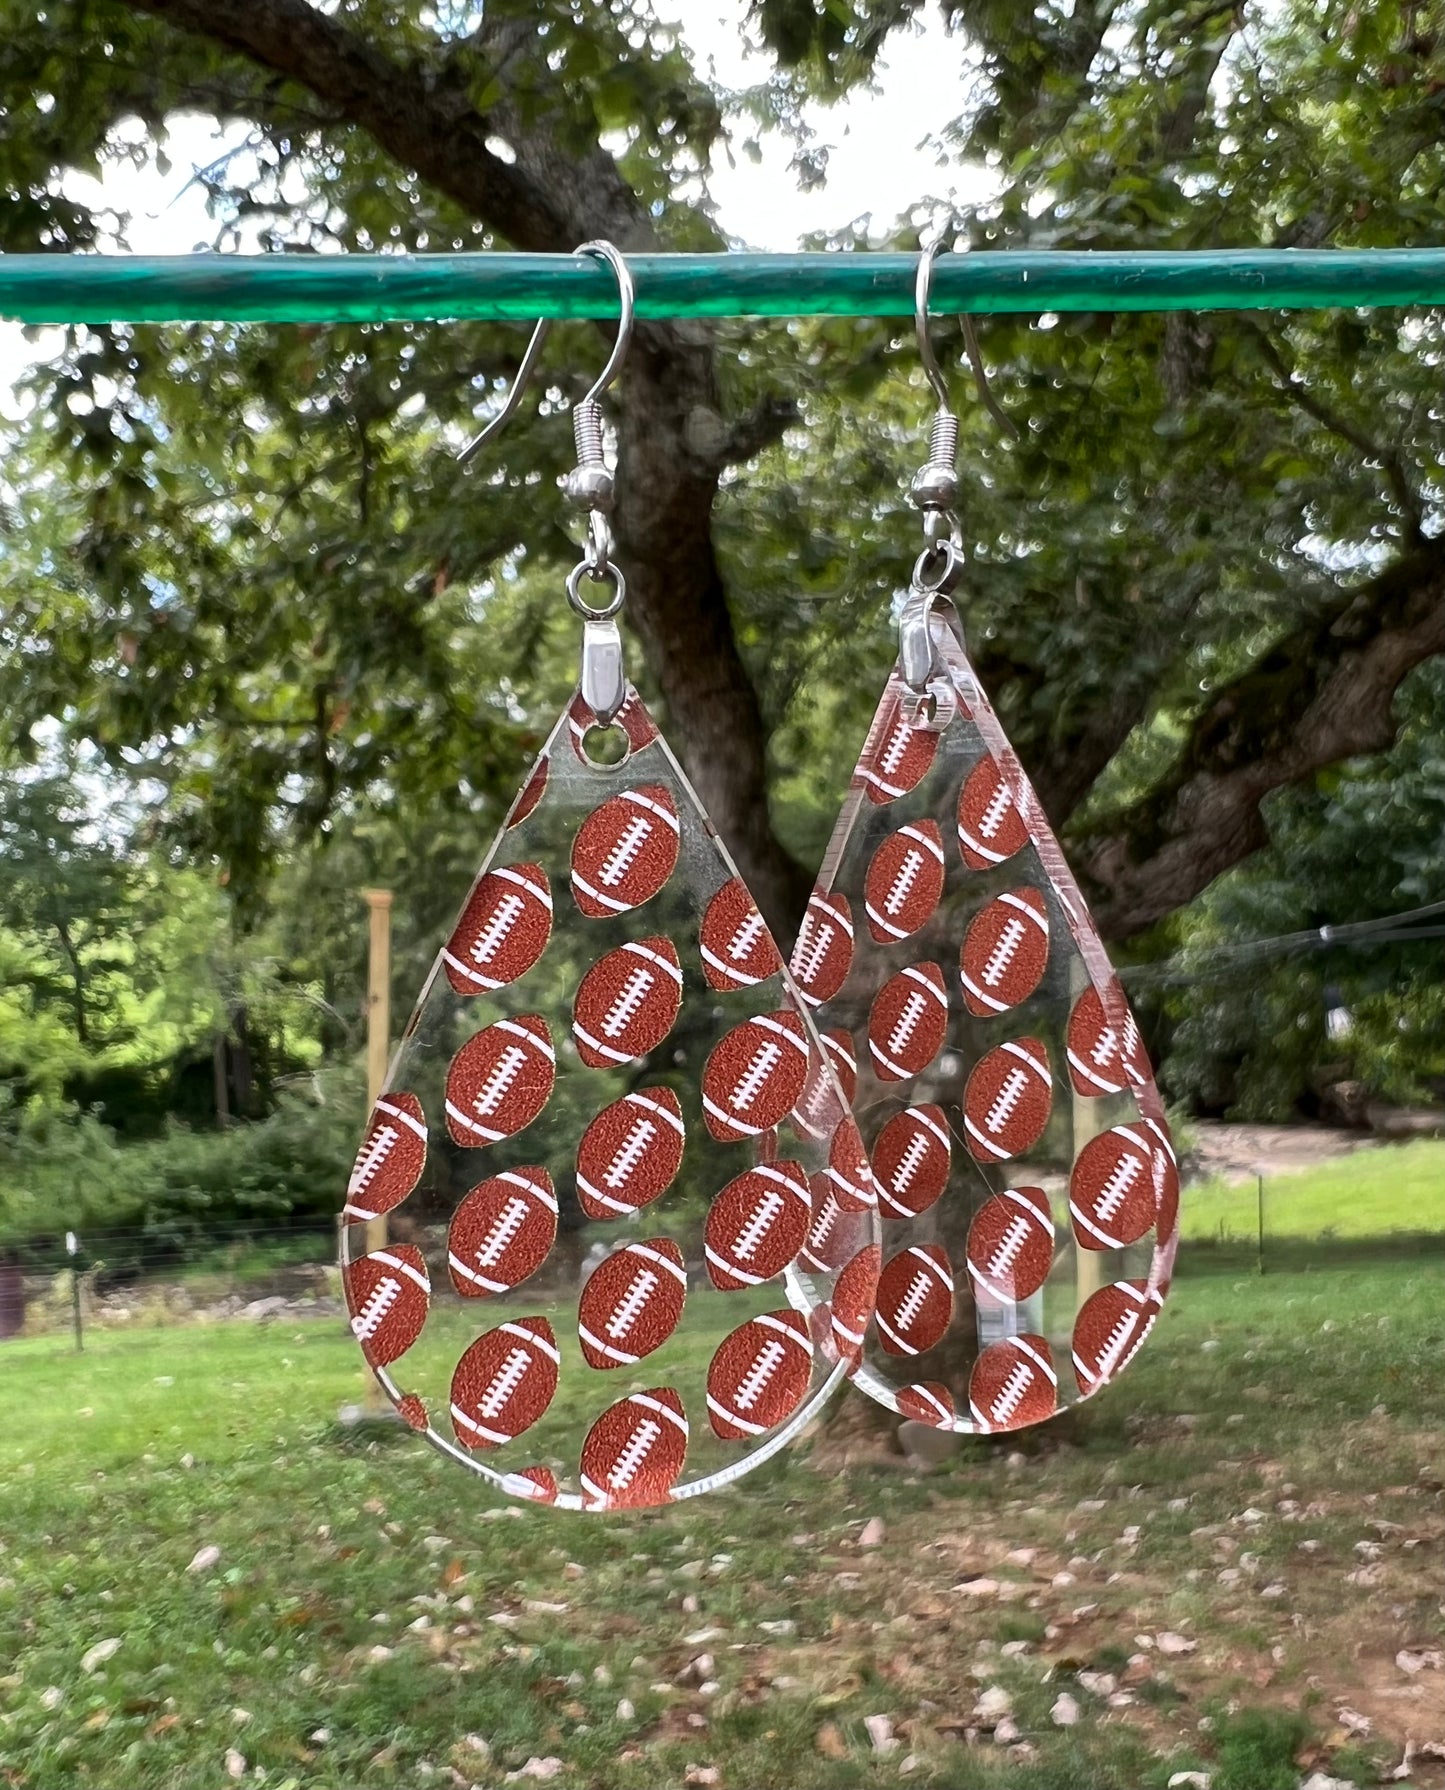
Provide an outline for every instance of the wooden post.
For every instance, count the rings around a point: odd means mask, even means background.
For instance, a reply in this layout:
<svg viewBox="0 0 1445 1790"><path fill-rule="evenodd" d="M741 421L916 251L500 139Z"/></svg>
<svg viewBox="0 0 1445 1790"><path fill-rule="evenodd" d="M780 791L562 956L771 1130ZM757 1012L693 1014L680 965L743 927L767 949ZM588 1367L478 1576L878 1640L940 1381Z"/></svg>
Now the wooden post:
<svg viewBox="0 0 1445 1790"><path fill-rule="evenodd" d="M361 892L369 910L369 962L367 1064L368 1099L373 1103L381 1090L389 1063L390 1045L390 964L392 891L366 888Z"/></svg>
<svg viewBox="0 0 1445 1790"><path fill-rule="evenodd" d="M390 1051L390 979L392 891L366 888L361 891L369 911L368 1005L367 1010L367 1082L368 1102L373 1104L381 1091L387 1073ZM364 1409L369 1416L391 1415L391 1407L374 1377L368 1372L365 1376ZM385 1248L388 1240L388 1223L385 1215L369 1220L365 1227L366 1253Z"/></svg>

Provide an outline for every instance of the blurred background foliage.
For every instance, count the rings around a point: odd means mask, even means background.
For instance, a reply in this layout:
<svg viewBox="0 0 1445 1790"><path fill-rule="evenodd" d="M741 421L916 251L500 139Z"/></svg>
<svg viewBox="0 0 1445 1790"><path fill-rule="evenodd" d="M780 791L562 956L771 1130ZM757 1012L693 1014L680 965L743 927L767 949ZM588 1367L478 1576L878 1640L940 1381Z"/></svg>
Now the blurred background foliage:
<svg viewBox="0 0 1445 1790"><path fill-rule="evenodd" d="M556 484L570 451L565 412L599 360L595 330L561 326L548 350L549 382L490 461L463 473L451 451L509 380L523 337L512 325L74 327L25 382L34 404L0 441L0 1227L136 1221L183 1226L202 1211L330 1211L358 1115L365 970L362 886L397 890L396 996L404 1008L574 674L575 630L559 591L573 549ZM1104 874L1110 840L1148 868L1181 778L1226 767L1201 719L1236 680L1264 719L1239 752L1278 757L1340 603L1444 586L1439 314L1344 310L1311 314L1081 315L980 319L987 375L1007 429L973 399L956 321L937 323L962 410L967 630L983 678L1128 961L1182 976L1138 984L1168 1097L1197 1113L1276 1118L1340 1112L1334 1089L1405 1103L1445 1092L1445 1010L1439 941L1312 952L1230 970L1221 947L1445 900L1445 664L1423 651L1382 718L1384 748L1270 778L1242 809L1234 857L1201 859L1193 897L1139 917ZM1435 239L1445 170L1445 45L1426 8L1406 1L1021 6L952 0L958 112L918 123L938 141L938 192L812 243L819 250L914 245L946 221L955 166L984 165L997 195L957 228L971 247L1405 246ZM723 422L764 419L720 469L710 523L734 645L757 696L776 852L812 872L892 653L890 606L913 558L918 524L904 497L930 409L909 336L895 322L825 319L720 323L711 339ZM204 172L219 244L293 251L504 247L507 233L313 97L298 76L222 46L194 5L108 0L35 9L0 0L0 94L49 99L12 108L0 147L0 247L70 251L98 243L106 226L67 190L68 174L164 151L166 118L198 110L251 125L245 148ZM649 7L345 1L330 16L383 55L438 72L505 135L539 117L588 181L601 144L654 239L673 249L726 247L706 197L707 156L765 127L795 134L800 180L823 174L800 108L868 81L887 39L924 10L915 0L758 0L746 16L767 51L750 92L715 90ZM631 669L686 757L689 717L634 641ZM494 66L476 45L510 27L531 50Z"/></svg>

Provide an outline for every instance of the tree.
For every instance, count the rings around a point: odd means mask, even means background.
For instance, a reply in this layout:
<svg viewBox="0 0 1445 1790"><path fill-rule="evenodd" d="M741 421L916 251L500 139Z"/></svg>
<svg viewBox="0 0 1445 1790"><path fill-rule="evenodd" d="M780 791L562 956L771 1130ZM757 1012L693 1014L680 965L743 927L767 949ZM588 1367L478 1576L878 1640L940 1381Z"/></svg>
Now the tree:
<svg viewBox="0 0 1445 1790"><path fill-rule="evenodd" d="M44 712L164 777L188 839L231 864L243 891L275 858L281 817L312 833L346 804L439 802L484 821L517 771L529 728L566 678L554 592L565 541L550 484L564 447L548 418L518 424L505 471L465 481L446 458L447 432L511 376L513 331L350 327L338 330L78 330L48 379L39 465L65 464L76 490L57 556L21 588L7 563L14 669L0 689L14 741ZM998 440L981 410L967 417L969 617L983 672L1113 937L1146 930L1264 842L1267 794L1394 738L1393 693L1412 668L1445 648L1445 538L1437 521L1436 318L1347 313L991 320L982 333L991 380L1017 435ZM6 249L83 249L99 226L63 189L63 173L115 152L117 121L140 118L153 153L169 115L189 107L250 125L249 149L206 175L223 230L258 221L278 249L500 247L559 252L601 233L628 249L719 247L699 172L725 128L725 108L646 6L420 5L408 0L71 0L41 17L7 0L0 85L50 102L14 120L3 149ZM899 394L891 327L769 328L647 324L619 392L619 548L650 673L708 807L769 911L787 928L809 880L769 804L769 750L794 753L784 788L808 785L801 754L846 759L887 653L880 605L911 551L896 419L917 430L923 406ZM949 0L960 52L960 116L933 121L944 154L987 159L999 194L965 232L975 248L1385 245L1427 240L1434 231L1445 54L1413 4L1160 5ZM787 123L807 92L839 93L862 79L919 5L760 0L753 12L778 68L749 105ZM564 398L595 357L590 332L572 331L556 358ZM845 582L854 603L798 617L797 589ZM849 688L800 696L804 676L837 668Z"/></svg>
<svg viewBox="0 0 1445 1790"><path fill-rule="evenodd" d="M7 1110L33 1106L53 1110L65 1100L106 1112L109 1122L131 1133L159 1129L167 1111L205 1120L216 1110L257 1116L269 1107L277 1078L320 1055L320 1015L331 1016L309 970L286 962L284 929L274 924L237 940L214 877L136 846L136 818L125 814L124 783L51 754L35 773L0 782L0 1083L8 1084Z"/></svg>
<svg viewBox="0 0 1445 1790"><path fill-rule="evenodd" d="M6 978L11 986L28 986L38 1006L61 1009L81 1051L93 1045L115 1011L115 973L128 967L129 896L127 868L115 846L98 834L70 775L53 769L46 774L0 784L0 916L11 934L29 935L35 949Z"/></svg>

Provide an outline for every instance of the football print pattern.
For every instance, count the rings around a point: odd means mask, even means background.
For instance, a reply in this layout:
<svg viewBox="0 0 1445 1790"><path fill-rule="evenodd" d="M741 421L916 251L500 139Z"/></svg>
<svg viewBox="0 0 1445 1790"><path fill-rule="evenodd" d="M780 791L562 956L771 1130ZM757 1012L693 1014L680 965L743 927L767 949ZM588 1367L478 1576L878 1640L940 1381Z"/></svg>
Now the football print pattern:
<svg viewBox="0 0 1445 1790"><path fill-rule="evenodd" d="M1024 1428L1053 1416L1058 1407L1058 1379L1048 1342L1042 1336L1023 1334L991 1345L977 1357L970 1379L969 1393L970 1409L976 1426L986 1433Z"/></svg>
<svg viewBox="0 0 1445 1790"><path fill-rule="evenodd" d="M400 1092L380 1098L374 1105L371 1123L353 1167L342 1212L348 1220L366 1222L387 1214L407 1198L420 1180L426 1161L427 1131L421 1104L414 1094Z"/></svg>
<svg viewBox="0 0 1445 1790"><path fill-rule="evenodd" d="M633 1365L662 1345L681 1321L687 1290L687 1278L680 1249L671 1239L627 1244L603 1261L588 1278L579 1303L578 1328L583 1355L591 1367L601 1369Z"/></svg>
<svg viewBox="0 0 1445 1790"><path fill-rule="evenodd" d="M960 646L944 604L935 602L931 629L936 655L930 702L920 704L895 670L877 710L791 960L829 1051L855 1065L854 1116L869 1154L884 1239L875 1317L855 1346L836 1284L817 1342L862 1349L856 1384L901 1417L963 1431L1004 1431L1040 1422L1118 1376L1140 1343L1169 1283L1178 1228L1178 1170L1143 1040L1040 804ZM799 1261L809 1271L851 1260L837 1178L812 1175L813 1216ZM947 1336L947 1367L927 1355Z"/></svg>
<svg viewBox="0 0 1445 1790"><path fill-rule="evenodd" d="M889 1216L905 1219L920 1216L940 1198L949 1182L952 1148L945 1111L939 1105L911 1106L885 1123L876 1140L872 1160L874 1179L883 1211Z"/></svg>
<svg viewBox="0 0 1445 1790"><path fill-rule="evenodd" d="M702 1078L703 1109L708 1130L718 1141L727 1142L772 1130L790 1113L803 1091L809 1064L809 1044L800 1016L787 1009L750 1019L729 1032L710 1053Z"/></svg>
<svg viewBox="0 0 1445 1790"><path fill-rule="evenodd" d="M723 1188L713 1202L707 1218L704 1247L708 1274L714 1286L724 1291L757 1286L776 1277L795 1259L806 1240L810 1224L812 1201L806 1173L798 1163L789 1161L762 1165L743 1174Z"/></svg>
<svg viewBox="0 0 1445 1790"><path fill-rule="evenodd" d="M529 1317L503 1323L477 1339L462 1356L451 1379L450 1412L457 1439L466 1448L489 1448L506 1444L538 1420L551 1402L557 1390L560 1356L551 1327L543 1317Z"/></svg>
<svg viewBox="0 0 1445 1790"><path fill-rule="evenodd" d="M801 1403L810 1381L814 1348L805 1318L793 1310L778 1310L747 1321L727 1337L716 1351L707 1374L707 1408L714 1433L727 1441L760 1436L784 1422Z"/></svg>
<svg viewBox="0 0 1445 1790"><path fill-rule="evenodd" d="M460 1204L451 1224L448 1240L448 1264L456 1291L463 1296L496 1295L510 1290L535 1273L550 1252L557 1233L558 1204L551 1179L544 1167L537 1166L505 1171L474 1188Z"/></svg>
<svg viewBox="0 0 1445 1790"><path fill-rule="evenodd" d="M844 984L851 966L854 944L854 927L850 905L844 896L814 894L808 905L793 956L792 969L796 983L809 1005L816 1006L832 998Z"/></svg>
<svg viewBox="0 0 1445 1790"><path fill-rule="evenodd" d="M555 1078L556 1058L547 1021L539 1014L525 1014L516 1019L502 1019L480 1031L458 1051L448 1070L445 1105L447 1128L453 1142L466 1147L478 1147L510 1137L533 1122L551 1097Z"/></svg>
<svg viewBox="0 0 1445 1790"><path fill-rule="evenodd" d="M347 1265L344 1276L351 1330L371 1366L386 1366L398 1360L417 1340L427 1315L431 1293L428 1271L419 1250L410 1245L400 1245L365 1255Z"/></svg>
<svg viewBox="0 0 1445 1790"><path fill-rule="evenodd" d="M930 921L944 888L946 861L940 829L932 820L902 826L882 841L869 864L865 886L865 909L870 933L875 942L890 943L910 937Z"/></svg>
<svg viewBox="0 0 1445 1790"><path fill-rule="evenodd" d="M589 1432L582 1447L580 1476L586 1507L598 1510L631 1508L663 1502L679 1477L687 1449L690 1428L679 1396L669 1387L631 1394L604 1412Z"/></svg>
<svg viewBox="0 0 1445 1790"><path fill-rule="evenodd" d="M655 1087L632 1093L604 1108L587 1126L578 1149L576 1177L577 1196L586 1216L598 1221L624 1217L651 1203L669 1188L681 1166L687 1134L677 1096L669 1087Z"/></svg>
<svg viewBox="0 0 1445 1790"><path fill-rule="evenodd" d="M973 1218L967 1241L967 1265L977 1299L1001 1305L1019 1304L1033 1297L1045 1283L1054 1259L1055 1233L1048 1197L1040 1188L1014 1187L987 1200Z"/></svg>
<svg viewBox="0 0 1445 1790"><path fill-rule="evenodd" d="M682 973L676 949L667 938L653 937L640 941L632 941L607 954L586 974L576 994L573 1027L579 1057L588 1067L601 1068L629 1064L656 1048L671 1030L681 1005Z"/></svg>
<svg viewBox="0 0 1445 1790"><path fill-rule="evenodd" d="M898 972L880 991L870 1010L867 1041L874 1074L883 1081L904 1081L916 1076L930 1065L942 1047L947 1032L948 998L942 973L934 963L915 963Z"/></svg>
<svg viewBox="0 0 1445 1790"><path fill-rule="evenodd" d="M590 815L577 834L571 856L571 883L578 907L589 918L624 913L654 898L672 875L678 856L680 828L675 806L665 787L649 785L617 794Z"/></svg>
<svg viewBox="0 0 1445 1790"><path fill-rule="evenodd" d="M461 995L497 990L520 978L537 963L550 939L554 905L546 873L536 863L521 863L492 870L478 881L441 956L451 987Z"/></svg>
<svg viewBox="0 0 1445 1790"><path fill-rule="evenodd" d="M850 1120L839 1080L856 1078L855 1042L846 1030L822 1040L760 912L635 693L605 736L579 697L556 725L437 956L353 1164L344 1201L343 1268L350 1328L381 1385L410 1427L509 1498L575 1510L628 1511L726 1483L787 1440L858 1359L879 1272L877 1199L868 1149ZM915 865L903 841L881 901L898 924L919 924L946 840ZM855 909L841 901L822 913L814 978L824 991L848 973Z"/></svg>
<svg viewBox="0 0 1445 1790"><path fill-rule="evenodd" d="M720 992L752 987L775 976L783 968L781 954L744 881L735 877L718 890L704 913L699 934L699 947L704 975L709 987Z"/></svg>

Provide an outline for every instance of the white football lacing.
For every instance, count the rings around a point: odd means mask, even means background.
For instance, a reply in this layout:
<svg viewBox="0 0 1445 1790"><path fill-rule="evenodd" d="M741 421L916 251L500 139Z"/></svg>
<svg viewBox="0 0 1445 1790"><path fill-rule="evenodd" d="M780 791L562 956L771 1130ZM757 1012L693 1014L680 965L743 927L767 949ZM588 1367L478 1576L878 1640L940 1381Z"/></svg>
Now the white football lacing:
<svg viewBox="0 0 1445 1790"><path fill-rule="evenodd" d="M1118 1037L1113 1027L1106 1025L1101 1031L1091 1053L1091 1059L1097 1067L1105 1067L1119 1052L1119 1044Z"/></svg>
<svg viewBox="0 0 1445 1790"><path fill-rule="evenodd" d="M735 1112L744 1112L751 1106L782 1056L781 1046L766 1039L755 1052L746 1070L729 1097L729 1103Z"/></svg>
<svg viewBox="0 0 1445 1790"><path fill-rule="evenodd" d="M1011 1271L1029 1234L1030 1227L1028 1221L1021 1216L1013 1216L994 1253L987 1262L986 1273L994 1279Z"/></svg>
<svg viewBox="0 0 1445 1790"><path fill-rule="evenodd" d="M820 1250L825 1247L841 1214L841 1207L833 1195L829 1194L810 1231L806 1245L810 1251Z"/></svg>
<svg viewBox="0 0 1445 1790"><path fill-rule="evenodd" d="M657 1128L650 1119L640 1118L635 1123L621 1146L611 1160L602 1177L605 1185L616 1191L625 1186L633 1170L641 1160L651 1139L657 1134Z"/></svg>
<svg viewBox="0 0 1445 1790"><path fill-rule="evenodd" d="M483 966L494 956L510 932L514 922L524 910L525 900L519 895L509 891L498 904L488 923L472 945L469 955L478 966Z"/></svg>
<svg viewBox="0 0 1445 1790"><path fill-rule="evenodd" d="M1028 1074L1021 1069L1013 1068L1009 1072L997 1096L984 1121L986 1131L995 1135L1007 1123L1017 1107L1028 1085Z"/></svg>
<svg viewBox="0 0 1445 1790"><path fill-rule="evenodd" d="M997 833L1012 804L1011 792L1004 782L996 783L994 792L980 819L978 830L981 838L990 839Z"/></svg>
<svg viewBox="0 0 1445 1790"><path fill-rule="evenodd" d="M982 979L987 986L995 988L1009 967L1026 932L1026 924L1016 917L1010 917L982 971Z"/></svg>
<svg viewBox="0 0 1445 1790"><path fill-rule="evenodd" d="M1096 1204L1097 1216L1105 1221L1113 1219L1142 1171L1142 1166L1138 1157L1130 1155L1120 1159L1113 1172L1104 1184Z"/></svg>
<svg viewBox="0 0 1445 1790"><path fill-rule="evenodd" d="M601 1029L608 1038L618 1037L635 1015L656 979L650 970L640 966L632 971L618 996L602 1021Z"/></svg>
<svg viewBox="0 0 1445 1790"><path fill-rule="evenodd" d="M354 1167L348 1189L348 1197L364 1191L375 1176L400 1136L399 1129L389 1124L383 1124L365 1145Z"/></svg>
<svg viewBox="0 0 1445 1790"><path fill-rule="evenodd" d="M990 1406L990 1416L993 1422L1002 1424L1010 1421L1016 1412L1032 1380L1032 1370L1028 1363L1020 1362L1015 1364L1004 1384Z"/></svg>
<svg viewBox="0 0 1445 1790"><path fill-rule="evenodd" d="M753 1256L785 1205L782 1197L772 1189L768 1189L735 1238L732 1247L734 1258L745 1263Z"/></svg>
<svg viewBox="0 0 1445 1790"><path fill-rule="evenodd" d="M901 864L884 902L885 909L891 916L898 913L917 879L924 862L922 852L910 849Z"/></svg>
<svg viewBox="0 0 1445 1790"><path fill-rule="evenodd" d="M608 1476L608 1485L613 1490L626 1491L650 1452L653 1444L661 1433L661 1425L649 1416L640 1421Z"/></svg>
<svg viewBox="0 0 1445 1790"><path fill-rule="evenodd" d="M481 1247L477 1250L475 1258L479 1267L490 1268L495 1266L520 1229L528 1213L528 1201L514 1195L507 1201Z"/></svg>
<svg viewBox="0 0 1445 1790"><path fill-rule="evenodd" d="M1115 1372L1138 1323L1140 1314L1136 1311L1126 1310L1116 1322L1110 1332L1103 1349L1099 1352L1097 1377L1102 1380L1108 1378Z"/></svg>
<svg viewBox="0 0 1445 1790"><path fill-rule="evenodd" d="M830 921L819 917L816 909L810 909L805 916L802 937L797 950L795 976L799 984L806 987L815 980L838 928Z"/></svg>
<svg viewBox="0 0 1445 1790"><path fill-rule="evenodd" d="M531 1363L530 1352L519 1346L511 1351L478 1402L478 1412L481 1417L491 1419L499 1415L525 1376Z"/></svg>
<svg viewBox="0 0 1445 1790"><path fill-rule="evenodd" d="M1128 1062L1140 1051L1141 1042L1136 1023L1131 1012L1126 1013L1124 1039L1124 1058L1127 1075L1136 1082L1141 1082L1146 1078Z"/></svg>
<svg viewBox="0 0 1445 1790"><path fill-rule="evenodd" d="M927 1007L927 997L920 992L911 992L908 997L887 1043L888 1054L896 1057L912 1036Z"/></svg>
<svg viewBox="0 0 1445 1790"><path fill-rule="evenodd" d="M817 1119L826 1104L830 1103L832 1096L832 1089L828 1078L819 1070L815 1072L802 1104L802 1113L804 1118L810 1121Z"/></svg>
<svg viewBox="0 0 1445 1790"><path fill-rule="evenodd" d="M738 928L728 946L728 956L735 961L741 961L747 957L763 930L765 923L760 913L754 911L745 918Z"/></svg>
<svg viewBox="0 0 1445 1790"><path fill-rule="evenodd" d="M912 733L911 727L900 717L895 723L894 727L883 750L880 754L878 762L881 770L890 774L897 770L909 745Z"/></svg>
<svg viewBox="0 0 1445 1790"><path fill-rule="evenodd" d="M626 1292L604 1326L613 1341L619 1342L627 1335L645 1308L652 1293L660 1283L658 1275L650 1268L642 1267L637 1270Z"/></svg>
<svg viewBox="0 0 1445 1790"><path fill-rule="evenodd" d="M639 814L630 821L599 870L599 879L607 888L615 887L630 868L644 844L654 830L652 821Z"/></svg>
<svg viewBox="0 0 1445 1790"><path fill-rule="evenodd" d="M892 1190L896 1193L906 1193L927 1158L929 1145L929 1137L922 1130L915 1132L897 1165L892 1180Z"/></svg>
<svg viewBox="0 0 1445 1790"><path fill-rule="evenodd" d="M782 1342L770 1339L762 1347L734 1394L733 1403L737 1411L746 1412L755 1405L787 1355Z"/></svg>
<svg viewBox="0 0 1445 1790"><path fill-rule="evenodd" d="M473 1107L478 1116L484 1118L492 1116L515 1081L526 1060L526 1053L517 1045L508 1045L499 1058L490 1076L473 1101Z"/></svg>
<svg viewBox="0 0 1445 1790"><path fill-rule="evenodd" d="M927 1271L919 1270L913 1278L903 1299L898 1305L894 1318L894 1324L899 1333L906 1333L921 1312L929 1295L931 1276Z"/></svg>
<svg viewBox="0 0 1445 1790"><path fill-rule="evenodd" d="M401 1294L402 1284L399 1278L387 1275L377 1283L361 1310L352 1318L350 1327L357 1339L363 1341L371 1339L382 1321Z"/></svg>

